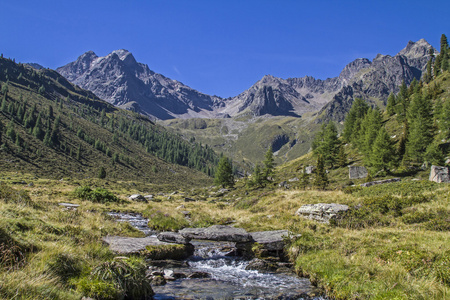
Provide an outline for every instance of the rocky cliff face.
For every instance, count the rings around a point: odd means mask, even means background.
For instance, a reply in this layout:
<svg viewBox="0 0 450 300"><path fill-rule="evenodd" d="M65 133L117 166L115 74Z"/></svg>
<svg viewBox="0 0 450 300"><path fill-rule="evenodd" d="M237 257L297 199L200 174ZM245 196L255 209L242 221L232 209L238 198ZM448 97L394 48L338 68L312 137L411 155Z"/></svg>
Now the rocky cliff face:
<svg viewBox="0 0 450 300"><path fill-rule="evenodd" d="M428 51L432 46L422 39L417 42L409 42L408 45L395 56L384 55L378 54L371 62L367 60L356 63L361 66L355 68L353 72L346 68L358 61L357 60L348 65L344 69L339 77L347 83L333 96L331 101L324 106L319 113L317 122L328 120L343 121L346 113L350 108L355 97L362 98L374 106L377 100L385 104L390 93L397 93L399 88L403 80L407 84L411 83L415 78L419 80L426 68L426 65L429 58Z"/></svg>
<svg viewBox="0 0 450 300"><path fill-rule="evenodd" d="M74 83L93 92L98 96L116 105L142 112L160 119L201 117L202 118L212 118L231 117L243 114L255 116L269 115L276 116L300 116L307 112L319 111L317 121L330 120L342 121L356 96L374 104L376 101L386 103L389 94L397 91L403 80L408 84L415 78L419 80L426 67L430 45L423 39L416 42L411 42L395 56L378 54L372 61L366 58L357 59L347 65L337 77L321 80L310 77L282 79L267 74L247 90L235 97L226 99L203 94L177 81L172 80L150 70L147 65L137 62L131 53L125 50L117 50L104 57L99 57L92 51L86 52L75 61L57 69L58 72Z"/></svg>
<svg viewBox="0 0 450 300"><path fill-rule="evenodd" d="M221 102L220 98L203 94L177 81L172 80L150 70L147 65L137 62L131 53L126 50L116 50L104 57L98 57L94 52L90 51L80 56L77 60L57 69L58 72L72 82L85 89L92 91L99 97L115 105L133 109L161 119L169 119L179 115L198 116L203 111L207 112L212 110L217 103Z"/></svg>

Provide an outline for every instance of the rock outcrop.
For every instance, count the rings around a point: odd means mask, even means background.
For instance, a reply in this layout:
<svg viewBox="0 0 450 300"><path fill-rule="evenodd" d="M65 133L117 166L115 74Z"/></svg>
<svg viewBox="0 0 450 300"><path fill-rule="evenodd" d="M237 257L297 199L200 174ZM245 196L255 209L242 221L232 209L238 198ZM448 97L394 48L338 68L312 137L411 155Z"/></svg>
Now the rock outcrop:
<svg viewBox="0 0 450 300"><path fill-rule="evenodd" d="M449 183L450 181L450 174L449 169L448 167L436 166L433 165L431 168L429 179L431 181L433 181L439 183Z"/></svg>
<svg viewBox="0 0 450 300"><path fill-rule="evenodd" d="M331 219L335 218L340 214L349 210L349 206L333 203L329 204L321 203L316 204L307 204L302 206L297 210L296 215L306 218L319 221L319 222L328 223Z"/></svg>
<svg viewBox="0 0 450 300"><path fill-rule="evenodd" d="M349 179L358 179L365 178L368 176L368 172L366 168L362 166L349 166Z"/></svg>
<svg viewBox="0 0 450 300"><path fill-rule="evenodd" d="M381 180L369 182L367 182L359 185L362 187L369 187L374 185L385 184L387 183L398 182L402 180L399 178L393 178L391 179Z"/></svg>

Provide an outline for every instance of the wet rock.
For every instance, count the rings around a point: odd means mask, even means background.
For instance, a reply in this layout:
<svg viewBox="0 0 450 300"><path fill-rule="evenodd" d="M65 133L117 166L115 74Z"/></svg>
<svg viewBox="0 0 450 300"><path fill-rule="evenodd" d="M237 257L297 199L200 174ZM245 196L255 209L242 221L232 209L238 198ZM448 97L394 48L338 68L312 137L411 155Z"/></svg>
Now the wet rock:
<svg viewBox="0 0 450 300"><path fill-rule="evenodd" d="M140 252L146 250L146 246L174 245L172 244L160 241L157 237L153 236L149 236L144 238L137 238L114 236L108 236L103 238L103 241L109 246L110 250L117 253L126 255L135 254L140 254Z"/></svg>
<svg viewBox="0 0 450 300"><path fill-rule="evenodd" d="M160 275L155 276L151 277L151 285L154 286L162 286L166 284L167 283L166 279L162 276Z"/></svg>
<svg viewBox="0 0 450 300"><path fill-rule="evenodd" d="M429 179L429 181L433 181L439 183L449 183L450 181L450 176L449 169L448 167L434 166L434 164L431 168Z"/></svg>
<svg viewBox="0 0 450 300"><path fill-rule="evenodd" d="M375 185L383 184L387 183L398 182L402 179L399 178L391 178L393 179L388 179L384 180L374 181L361 184L359 185L362 187L369 187Z"/></svg>
<svg viewBox="0 0 450 300"><path fill-rule="evenodd" d="M257 243L264 249L270 251L283 251L285 244L285 240L289 235L288 230L277 230L275 231L271 231L251 232L250 234L253 240Z"/></svg>
<svg viewBox="0 0 450 300"><path fill-rule="evenodd" d="M184 261L174 260L168 259L166 260L149 260L148 262L152 267L159 268L184 268L189 267L189 266L188 262Z"/></svg>
<svg viewBox="0 0 450 300"><path fill-rule="evenodd" d="M368 172L366 168L362 166L349 166L349 179L358 179L365 178L368 176Z"/></svg>
<svg viewBox="0 0 450 300"><path fill-rule="evenodd" d="M204 240L223 241L238 242L248 242L252 241L251 235L242 228L237 228L225 225L214 225L207 228L185 228L179 231L180 234L186 238Z"/></svg>
<svg viewBox="0 0 450 300"><path fill-rule="evenodd" d="M175 276L174 275L174 271L172 270L164 270L164 273L163 278L168 281L172 281L176 280Z"/></svg>
<svg viewBox="0 0 450 300"><path fill-rule="evenodd" d="M162 232L157 235L158 240L162 241L163 242L171 243L184 244L188 244L190 241L190 239L185 237L178 233L174 232Z"/></svg>
<svg viewBox="0 0 450 300"><path fill-rule="evenodd" d="M196 278L196 279L203 278L211 278L211 274L210 274L206 272L205 272L198 271L194 272L187 277L187 278L191 279Z"/></svg>
<svg viewBox="0 0 450 300"><path fill-rule="evenodd" d="M127 198L131 201L142 202L147 202L147 199L143 196L140 194L134 194L130 196Z"/></svg>
<svg viewBox="0 0 450 300"><path fill-rule="evenodd" d="M248 270L267 271L272 272L270 271L274 271L277 269L277 265L258 258L255 258L249 262L245 269Z"/></svg>
<svg viewBox="0 0 450 300"><path fill-rule="evenodd" d="M348 210L350 208L346 205L344 205L333 203L329 204L321 203L316 204L308 204L304 205L297 210L296 215L306 218L319 221L321 222L328 223L330 219L335 218L339 214Z"/></svg>

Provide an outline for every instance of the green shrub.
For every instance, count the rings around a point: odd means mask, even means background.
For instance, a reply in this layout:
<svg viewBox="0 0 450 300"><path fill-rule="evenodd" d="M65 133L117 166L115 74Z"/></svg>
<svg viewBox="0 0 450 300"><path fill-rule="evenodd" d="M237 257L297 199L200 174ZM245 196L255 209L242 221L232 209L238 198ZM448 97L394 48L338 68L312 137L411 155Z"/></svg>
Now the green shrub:
<svg viewBox="0 0 450 300"><path fill-rule="evenodd" d="M4 201L6 203L13 203L19 205L24 205L29 206L36 207L36 205L31 199L27 192L28 191L20 190L16 190L10 187L4 183L0 181L0 200Z"/></svg>
<svg viewBox="0 0 450 300"><path fill-rule="evenodd" d="M114 300L123 298L124 292L116 287L113 283L97 279L93 279L88 277L84 277L74 283L78 290L84 295L95 299L108 300Z"/></svg>
<svg viewBox="0 0 450 300"><path fill-rule="evenodd" d="M101 188L96 188L93 190L88 186L83 186L78 188L74 191L74 195L79 199L91 201L97 203L119 202L120 202L120 199L111 192L105 189Z"/></svg>
<svg viewBox="0 0 450 300"><path fill-rule="evenodd" d="M59 253L54 256L48 261L46 263L47 268L49 272L59 277L63 282L67 282L71 277L76 277L80 275L83 269L83 265L81 260L73 255L68 253Z"/></svg>
<svg viewBox="0 0 450 300"><path fill-rule="evenodd" d="M143 299L151 297L154 294L149 281L146 277L146 266L142 259L136 258L129 258L125 259L117 259L105 262L100 264L93 269L91 273L91 278L97 280L112 284L116 291L121 292L124 299Z"/></svg>
<svg viewBox="0 0 450 300"><path fill-rule="evenodd" d="M428 221L434 217L434 214L430 212L425 212L413 211L413 212L406 214L405 213L402 217L402 221L406 224L412 224L423 223Z"/></svg>

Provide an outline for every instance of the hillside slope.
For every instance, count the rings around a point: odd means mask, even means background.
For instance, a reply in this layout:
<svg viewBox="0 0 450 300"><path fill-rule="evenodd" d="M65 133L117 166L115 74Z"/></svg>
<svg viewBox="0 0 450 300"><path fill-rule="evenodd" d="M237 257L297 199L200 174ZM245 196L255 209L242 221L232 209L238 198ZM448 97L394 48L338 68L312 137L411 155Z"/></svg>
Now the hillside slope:
<svg viewBox="0 0 450 300"><path fill-rule="evenodd" d="M73 85L55 71L44 69L38 71L22 64L16 64L12 60L0 58L1 103L0 112L0 134L1 153L0 168L5 171L30 172L40 176L56 178L67 177L75 178L96 177L102 168L106 171L106 178L112 179L127 180L173 185L184 183L188 185L209 182L209 177L182 165L212 174L217 159L213 151L197 143L184 140L151 122L147 117L128 111L119 109L92 94Z"/></svg>

